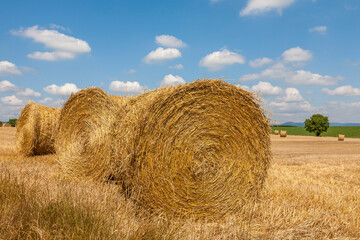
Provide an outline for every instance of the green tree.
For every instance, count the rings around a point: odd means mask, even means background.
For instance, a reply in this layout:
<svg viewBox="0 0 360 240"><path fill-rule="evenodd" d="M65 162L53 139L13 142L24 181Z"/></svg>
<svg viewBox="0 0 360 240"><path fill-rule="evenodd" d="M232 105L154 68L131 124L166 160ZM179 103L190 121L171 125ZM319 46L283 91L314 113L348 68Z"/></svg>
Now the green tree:
<svg viewBox="0 0 360 240"><path fill-rule="evenodd" d="M306 131L315 133L316 136L320 136L322 132L326 132L329 127L330 124L329 123L328 117L326 117L320 114L314 114L309 118L311 119L306 119L304 123L305 123L305 125Z"/></svg>
<svg viewBox="0 0 360 240"><path fill-rule="evenodd" d="M8 123L13 127L17 126L16 125L17 119L9 119Z"/></svg>

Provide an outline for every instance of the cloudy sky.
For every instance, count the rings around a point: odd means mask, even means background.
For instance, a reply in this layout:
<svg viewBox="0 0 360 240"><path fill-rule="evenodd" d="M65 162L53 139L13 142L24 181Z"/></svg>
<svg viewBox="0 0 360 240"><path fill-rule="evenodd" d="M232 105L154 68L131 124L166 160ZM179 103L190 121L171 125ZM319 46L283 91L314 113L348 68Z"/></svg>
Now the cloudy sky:
<svg viewBox="0 0 360 240"><path fill-rule="evenodd" d="M314 113L321 113L329 116L330 122L360 122L360 0L194 0L172 1L165 0L83 1L34 1L0 0L0 120L6 121L10 118L17 118L22 107L30 100L41 104L60 107L71 93L90 86L97 86L112 94L127 95L166 86L191 82L199 78L223 78L230 83L259 94L263 99L265 108L273 113L272 118L281 123L289 121L302 122Z"/></svg>

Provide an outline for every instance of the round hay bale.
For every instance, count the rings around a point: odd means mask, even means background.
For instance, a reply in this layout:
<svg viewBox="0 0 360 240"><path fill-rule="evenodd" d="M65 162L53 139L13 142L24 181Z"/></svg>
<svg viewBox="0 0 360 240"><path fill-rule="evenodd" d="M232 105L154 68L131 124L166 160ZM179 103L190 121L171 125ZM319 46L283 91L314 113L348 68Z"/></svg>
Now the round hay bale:
<svg viewBox="0 0 360 240"><path fill-rule="evenodd" d="M3 127L12 127L11 124L7 123L3 124Z"/></svg>
<svg viewBox="0 0 360 240"><path fill-rule="evenodd" d="M0 120L0 128L1 126L2 128L3 124Z"/></svg>
<svg viewBox="0 0 360 240"><path fill-rule="evenodd" d="M280 137L286 137L287 135L287 131L283 130L281 130L280 133Z"/></svg>
<svg viewBox="0 0 360 240"><path fill-rule="evenodd" d="M279 130L274 130L274 134L277 135L279 135Z"/></svg>
<svg viewBox="0 0 360 240"><path fill-rule="evenodd" d="M338 141L344 141L345 137L345 135L339 134L338 137Z"/></svg>
<svg viewBox="0 0 360 240"><path fill-rule="evenodd" d="M257 196L262 187L271 159L269 122L254 95L235 86L219 80L199 80L192 83L178 86L158 89L136 97L120 110L117 119L114 123L112 136L113 156L113 175L121 181L133 200L139 204L153 211L172 215L187 216L197 218L218 219L229 213L237 213L246 201Z"/></svg>
<svg viewBox="0 0 360 240"><path fill-rule="evenodd" d="M19 118L17 121L16 138L16 144L18 152L22 155L27 156L49 154L55 153L54 144L58 126L58 122L60 114L60 109L55 108L41 105L37 104L34 102L29 102L23 109Z"/></svg>
<svg viewBox="0 0 360 240"><path fill-rule="evenodd" d="M55 147L57 154L57 160L65 172L70 175L77 178L83 178L97 180L103 180L108 178L111 173L109 168L110 147L111 143L108 140L111 124L114 120L116 111L128 98L117 96L112 96L98 88L89 88L82 90L75 94L72 94L61 110L61 114L59 122L59 130L57 138L55 142Z"/></svg>

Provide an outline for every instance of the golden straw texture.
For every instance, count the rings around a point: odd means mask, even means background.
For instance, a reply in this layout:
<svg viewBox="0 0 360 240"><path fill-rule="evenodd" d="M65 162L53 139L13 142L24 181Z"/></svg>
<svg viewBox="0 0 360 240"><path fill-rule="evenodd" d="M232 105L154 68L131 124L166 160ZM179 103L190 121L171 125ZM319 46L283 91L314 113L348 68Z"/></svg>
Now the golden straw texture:
<svg viewBox="0 0 360 240"><path fill-rule="evenodd" d="M29 102L23 109L19 118L17 122L16 144L18 151L21 155L28 156L36 155L51 154L55 152L54 143L57 131L58 126L58 122L60 114L60 109L55 108L41 105L37 104L33 102Z"/></svg>
<svg viewBox="0 0 360 240"><path fill-rule="evenodd" d="M344 141L345 139L345 135L343 135L339 134L338 137L338 141Z"/></svg>
<svg viewBox="0 0 360 240"><path fill-rule="evenodd" d="M279 130L274 130L274 134L277 135L279 135Z"/></svg>
<svg viewBox="0 0 360 240"><path fill-rule="evenodd" d="M192 83L174 87L163 88L138 96L121 109L112 129L113 162L112 167L115 178L121 181L133 200L152 211L181 216L190 216L197 218L218 219L229 213L239 212L246 201L257 196L263 184L271 158L269 135L270 131L269 122L254 95L237 87L219 80L199 80Z"/></svg>
<svg viewBox="0 0 360 240"><path fill-rule="evenodd" d="M111 124L114 120L116 111L128 98L117 96L113 96L109 95L99 88L89 88L80 91L76 94L72 94L61 110L61 114L59 122L59 132L55 144L55 148L57 152L57 159L61 166L67 174L77 178L83 178L97 180L103 180L108 178L111 173L109 168L110 148L111 143L108 140Z"/></svg>
<svg viewBox="0 0 360 240"><path fill-rule="evenodd" d="M287 135L287 131L281 130L280 133L280 137L286 137Z"/></svg>

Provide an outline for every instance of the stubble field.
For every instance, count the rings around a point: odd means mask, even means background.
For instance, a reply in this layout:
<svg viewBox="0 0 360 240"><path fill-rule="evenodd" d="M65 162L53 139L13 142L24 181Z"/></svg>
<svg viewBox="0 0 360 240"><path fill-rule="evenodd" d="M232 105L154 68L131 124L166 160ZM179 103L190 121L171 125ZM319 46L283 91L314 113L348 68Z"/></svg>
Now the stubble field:
<svg viewBox="0 0 360 240"><path fill-rule="evenodd" d="M240 216L231 216L221 222L199 222L162 216L153 216L137 207L130 201L124 198L117 185L111 184L77 181L62 175L54 155L25 158L17 156L15 149L15 128L0 128L0 239L329 239L333 238L344 239L360 239L360 139L354 138L340 142L334 137L289 136L283 138L271 134L273 159L262 195L257 201L244 206L244 213Z"/></svg>

